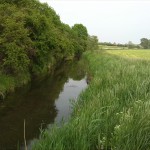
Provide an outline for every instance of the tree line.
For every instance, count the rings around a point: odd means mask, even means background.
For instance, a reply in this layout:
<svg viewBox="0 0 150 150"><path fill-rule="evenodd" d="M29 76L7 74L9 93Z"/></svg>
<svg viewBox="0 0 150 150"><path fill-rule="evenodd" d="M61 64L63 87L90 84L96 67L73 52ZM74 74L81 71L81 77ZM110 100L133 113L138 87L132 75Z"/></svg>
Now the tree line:
<svg viewBox="0 0 150 150"><path fill-rule="evenodd" d="M77 57L79 58L85 50L86 51L92 44L97 45L98 41L91 36L89 36L87 30L85 26L81 24L76 24L72 27L66 24L61 22L60 18L53 9L45 3L41 3L37 0L1 0L0 3L0 72L5 74L16 75L27 73L36 75L48 72L54 66L59 62L63 61L70 58Z"/></svg>
<svg viewBox="0 0 150 150"><path fill-rule="evenodd" d="M142 49L140 48L146 49L150 49L150 40L146 38L141 38L140 43L141 44L135 44L130 41L128 43L128 48L133 48Z"/></svg>
<svg viewBox="0 0 150 150"><path fill-rule="evenodd" d="M101 42L98 44L102 45L111 46L126 47L130 49L142 49L140 48L146 49L150 49L150 39L144 38L143 37L140 41L140 44L135 44L131 41L130 41L126 44L115 43L107 42Z"/></svg>
<svg viewBox="0 0 150 150"><path fill-rule="evenodd" d="M115 43L108 42L101 42L99 43L100 45L113 46L126 47L129 45L127 44L116 43L114 42Z"/></svg>

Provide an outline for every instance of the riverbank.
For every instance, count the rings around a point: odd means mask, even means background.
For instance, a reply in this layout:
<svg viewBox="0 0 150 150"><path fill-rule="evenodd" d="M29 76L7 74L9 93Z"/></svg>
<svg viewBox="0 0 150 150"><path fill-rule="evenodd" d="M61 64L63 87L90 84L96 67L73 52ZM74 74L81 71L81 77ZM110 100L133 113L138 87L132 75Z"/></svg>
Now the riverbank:
<svg viewBox="0 0 150 150"><path fill-rule="evenodd" d="M16 77L8 75L7 75L0 73L0 100L4 100L7 94L7 93L12 92L16 89L15 88L22 86L25 84L27 84L31 79L29 74L26 74Z"/></svg>
<svg viewBox="0 0 150 150"><path fill-rule="evenodd" d="M79 58L85 50L86 51L89 47L89 42L92 38L88 33L87 29L84 25L80 24L75 24L71 27L68 25L63 23L60 18L52 7L45 3L42 3L38 0L15 1L1 0L0 3L0 22L3 22L1 29L0 39L1 43L0 48L0 79L1 83L0 88L0 99L4 99L7 92L9 91L13 91L16 87L21 86L31 80L32 76L36 76L40 77L48 73L60 63L66 60L69 60L76 57ZM98 40L96 39L91 42L93 48L95 44L98 45Z"/></svg>
<svg viewBox="0 0 150 150"><path fill-rule="evenodd" d="M63 63L54 70L54 72L47 76L42 79L33 80L27 84L21 87L15 89L15 91L7 95L4 101L0 101L0 127L1 131L0 138L0 149L11 150L9 149L14 149L24 150L24 141L22 132L23 130L23 125L24 119L26 122L26 142L29 148L32 140L39 137L40 133L40 128L44 129L48 126L50 126L55 123L61 124L62 118L63 116L63 121L67 121L71 114L72 110L70 99L74 99L76 102L76 99L82 91L87 87L86 78L86 69L84 61L80 60L68 61Z"/></svg>
<svg viewBox="0 0 150 150"><path fill-rule="evenodd" d="M34 80L38 81L37 82L44 79L48 76L53 75L54 71L61 67L62 65L67 64L67 67L70 62L70 64L74 63L72 62L77 63L78 59L74 57L68 57L70 58L66 58L66 59L59 62L55 62L51 68L47 69L48 67L47 65L47 68L42 70L43 71L36 73L38 74L31 74L30 72L22 74L16 76L12 75L7 75L0 72L0 100L4 100L8 93L14 92L16 88L21 87L24 85L25 85ZM82 57L81 55L80 60Z"/></svg>
<svg viewBox="0 0 150 150"><path fill-rule="evenodd" d="M137 149L141 150L145 149L149 149L150 145L150 139L149 135L150 131L150 100L149 102L150 96L149 89L150 81L149 77L150 75L149 64L149 60L141 60L124 58L110 54L106 52L97 52L93 53L87 52L84 56L89 64L89 69L92 76L92 80L89 86L86 91L82 93L78 99L78 102L74 106L74 112L69 122L64 124L61 128L56 126L52 129L48 129L42 133L40 139L33 145L32 150L45 150L49 149L58 150L67 150L74 149L78 150L97 149L114 149L118 150L122 149L127 150L133 150Z"/></svg>

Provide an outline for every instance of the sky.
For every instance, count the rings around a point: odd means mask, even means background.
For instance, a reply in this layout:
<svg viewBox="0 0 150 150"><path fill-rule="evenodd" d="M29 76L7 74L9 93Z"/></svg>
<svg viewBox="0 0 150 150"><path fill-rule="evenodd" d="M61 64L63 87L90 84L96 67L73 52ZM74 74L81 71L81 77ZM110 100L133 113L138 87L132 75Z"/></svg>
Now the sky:
<svg viewBox="0 0 150 150"><path fill-rule="evenodd" d="M98 38L100 42L106 42L127 43L131 41L136 44L140 43L140 39L142 38L146 38L150 39L150 1L148 0L40 0L40 2L47 2L49 6L51 6L56 12L60 17L61 21L72 26L77 23L82 23L85 27L86 25L89 35L96 35Z"/></svg>

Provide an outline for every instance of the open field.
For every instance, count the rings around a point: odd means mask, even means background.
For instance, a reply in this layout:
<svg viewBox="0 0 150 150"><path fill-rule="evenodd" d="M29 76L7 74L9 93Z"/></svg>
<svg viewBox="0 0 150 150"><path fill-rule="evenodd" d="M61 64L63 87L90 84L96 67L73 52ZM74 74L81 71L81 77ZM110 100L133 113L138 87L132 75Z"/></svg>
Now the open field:
<svg viewBox="0 0 150 150"><path fill-rule="evenodd" d="M150 50L146 50L140 49L142 50L108 50L107 52L111 54L115 54L115 55L124 57L129 58L136 59L134 58L139 59L150 59Z"/></svg>
<svg viewBox="0 0 150 150"><path fill-rule="evenodd" d="M46 150L50 149L55 150L89 150L96 149L100 150L104 149L121 150L150 150L150 81L150 60L132 59L127 59L127 57L136 58L136 57L140 58L148 58L148 55L150 55L150 51L138 51L107 51L87 52L84 56L89 64L89 69L91 81L89 87L80 96L77 103L74 106L74 112L70 121L62 126L61 128L57 127L52 128L42 132L40 140L33 146L33 150ZM119 57L124 56L126 57Z"/></svg>

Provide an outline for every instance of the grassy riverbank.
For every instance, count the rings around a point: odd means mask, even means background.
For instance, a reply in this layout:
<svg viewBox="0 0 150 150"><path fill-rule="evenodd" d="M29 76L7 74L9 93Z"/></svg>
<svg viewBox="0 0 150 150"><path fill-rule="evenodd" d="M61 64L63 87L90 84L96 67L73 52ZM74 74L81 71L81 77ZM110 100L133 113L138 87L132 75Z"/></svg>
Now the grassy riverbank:
<svg viewBox="0 0 150 150"><path fill-rule="evenodd" d="M121 57L121 53L117 56L113 54L113 55L107 52L100 52L90 53L89 52L85 54L85 59L87 59L92 80L89 86L86 91L81 94L77 102L74 107L74 112L70 121L62 126L61 128L55 127L51 129L47 130L42 133L39 141L37 141L33 147L33 150L70 150L70 149L74 150L103 149L108 149L110 148L118 150L149 150L150 148L150 98L150 60L134 59L130 59L130 57ZM145 53L146 58L147 53Z"/></svg>
<svg viewBox="0 0 150 150"><path fill-rule="evenodd" d="M5 98L5 97L7 93L7 92L11 92L15 90L16 87L18 87L22 86L30 81L30 76L29 74L25 74L20 76L14 77L9 75L3 74L0 72L0 100Z"/></svg>

